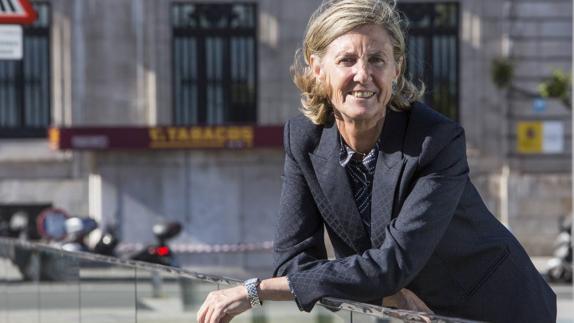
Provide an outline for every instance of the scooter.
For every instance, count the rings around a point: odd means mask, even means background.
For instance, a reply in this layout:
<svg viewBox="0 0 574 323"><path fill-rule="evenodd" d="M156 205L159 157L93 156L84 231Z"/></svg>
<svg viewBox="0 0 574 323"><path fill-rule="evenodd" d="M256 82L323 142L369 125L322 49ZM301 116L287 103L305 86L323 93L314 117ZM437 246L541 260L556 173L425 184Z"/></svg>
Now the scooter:
<svg viewBox="0 0 574 323"><path fill-rule="evenodd" d="M61 256L51 252L38 251L16 246L14 254L11 260L18 268L22 276L22 279L26 281L63 281L71 279L73 277L68 260ZM50 244L58 244L63 242L67 235L66 230L66 221L71 219L67 213L59 209L50 208L41 212L36 221L37 229L44 242ZM27 240L26 232L27 222L20 218L16 213L11 220L11 229L15 232L19 232L19 239Z"/></svg>
<svg viewBox="0 0 574 323"><path fill-rule="evenodd" d="M38 231L44 242L50 245L63 250L77 252L94 252L88 246L85 241L88 235L98 227L97 223L94 219L69 215L63 211L58 209L48 209L39 216L37 220L37 225ZM75 271L74 266L70 266L70 258L50 252L36 252L18 247L12 260L19 270L23 280L40 281L65 281L75 278ZM13 215L11 223L11 231L16 232L24 226L24 221Z"/></svg>
<svg viewBox="0 0 574 323"><path fill-rule="evenodd" d="M548 261L545 274L549 282L559 282L572 283L572 238L571 234L572 224L572 217L567 217L560 225L560 231L554 243L554 248L553 257Z"/></svg>
<svg viewBox="0 0 574 323"><path fill-rule="evenodd" d="M145 246L144 248L130 257L130 259L148 262L158 264L177 267L178 264L172 251L167 242L177 236L181 231L182 227L180 223L175 221L167 222L157 224L153 226L153 232L157 240L157 243Z"/></svg>
<svg viewBox="0 0 574 323"><path fill-rule="evenodd" d="M109 256L117 256L115 251L120 241L117 235L117 230L115 226L111 225L105 228L101 233L100 237L98 241L93 248L93 252L99 254Z"/></svg>
<svg viewBox="0 0 574 323"><path fill-rule="evenodd" d="M90 218L83 218L74 216L66 219L64 223L66 236L63 241L58 243L62 250L78 252L91 252L85 241L87 236L98 227L97 223L94 219Z"/></svg>

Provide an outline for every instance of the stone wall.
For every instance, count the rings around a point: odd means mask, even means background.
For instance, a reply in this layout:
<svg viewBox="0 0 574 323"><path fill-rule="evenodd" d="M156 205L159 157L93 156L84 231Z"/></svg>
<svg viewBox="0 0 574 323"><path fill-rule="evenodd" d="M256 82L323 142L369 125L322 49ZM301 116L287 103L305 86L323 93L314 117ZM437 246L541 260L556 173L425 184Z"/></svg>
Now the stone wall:
<svg viewBox="0 0 574 323"><path fill-rule="evenodd" d="M466 130L471 176L490 209L502 220L508 219L508 224L531 254L548 254L556 231L558 218L570 212L570 139L571 134L570 113L556 101L548 101L546 112L532 112L532 99L516 93L498 89L490 81L490 69L493 58L508 55L516 64L515 86L532 92L554 67L570 71L572 52L572 2L568 0L480 0L460 0L460 122ZM151 225L161 218L179 219L185 223L185 230L178 243L218 243L255 242L271 239L272 221L278 205L282 156L281 150L239 152L235 151L106 152L88 153L50 151L47 140L3 140L0 146L0 203L50 202L75 214L85 214L121 223L125 240L129 242L145 242L151 239ZM172 116L170 0L50 0L52 12L52 102L54 123L59 126L103 125L109 126L166 125L171 123ZM259 0L258 87L258 124L280 124L297 113L300 99L288 73L295 50L300 46L308 17L321 1L299 0L287 1ZM565 123L566 151L557 155L520 155L515 153L516 138L515 125L519 120L557 120ZM502 173L506 166L509 170L508 178Z"/></svg>

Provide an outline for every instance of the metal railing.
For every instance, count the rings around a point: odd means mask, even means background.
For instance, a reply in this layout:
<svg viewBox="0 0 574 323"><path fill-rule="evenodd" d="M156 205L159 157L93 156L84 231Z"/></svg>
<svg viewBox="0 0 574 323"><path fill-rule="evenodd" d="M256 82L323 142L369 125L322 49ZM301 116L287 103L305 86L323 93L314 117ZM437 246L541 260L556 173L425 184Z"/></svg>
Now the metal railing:
<svg viewBox="0 0 574 323"><path fill-rule="evenodd" d="M219 276L194 272L188 270L81 252L69 252L48 245L0 237L0 323L39 322L194 322L197 310L209 292L232 285L240 284L240 280ZM372 322L472 322L466 320L393 309L333 298L323 298L311 313L299 312L294 302L266 302L262 308L244 313L236 317L233 322L256 322L260 323L279 322L357 323Z"/></svg>

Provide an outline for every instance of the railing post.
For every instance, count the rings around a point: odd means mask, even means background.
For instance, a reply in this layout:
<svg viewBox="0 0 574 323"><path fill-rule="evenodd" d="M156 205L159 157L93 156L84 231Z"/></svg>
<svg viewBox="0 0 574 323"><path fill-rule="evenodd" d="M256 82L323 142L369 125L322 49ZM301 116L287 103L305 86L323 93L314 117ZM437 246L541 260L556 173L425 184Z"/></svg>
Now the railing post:
<svg viewBox="0 0 574 323"><path fill-rule="evenodd" d="M268 323L267 316L266 318L266 313L264 308L259 308L257 309L252 311L252 316L251 314L252 319L252 323Z"/></svg>
<svg viewBox="0 0 574 323"><path fill-rule="evenodd" d="M316 322L319 323L333 323L333 316L331 315L325 315L322 311L318 311L318 315L316 317Z"/></svg>
<svg viewBox="0 0 574 323"><path fill-rule="evenodd" d="M162 282L162 278L160 274L156 271L152 271L152 296L155 298L160 298L161 296Z"/></svg>
<svg viewBox="0 0 574 323"><path fill-rule="evenodd" d="M180 278L180 289L181 293L182 307L184 311L192 311L194 303L199 302L197 294L196 296L197 291L194 282L190 279L184 278Z"/></svg>

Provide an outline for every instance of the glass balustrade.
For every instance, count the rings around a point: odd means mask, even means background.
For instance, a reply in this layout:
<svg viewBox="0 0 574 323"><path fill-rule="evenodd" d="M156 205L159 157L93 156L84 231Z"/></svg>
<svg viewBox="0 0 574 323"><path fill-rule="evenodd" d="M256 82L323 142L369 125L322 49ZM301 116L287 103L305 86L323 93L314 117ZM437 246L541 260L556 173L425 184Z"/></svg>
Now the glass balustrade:
<svg viewBox="0 0 574 323"><path fill-rule="evenodd" d="M194 322L198 309L209 292L240 283L239 280L189 271L182 269L79 252L69 252L47 245L0 237L0 323L94 322L101 323L113 322L164 323ZM263 307L246 312L234 318L233 323L289 323L293 322L310 323L356 323L411 322L471 322L464 320L428 315L421 313L396 310L343 300L325 298L309 313L300 312L294 302L266 302Z"/></svg>

